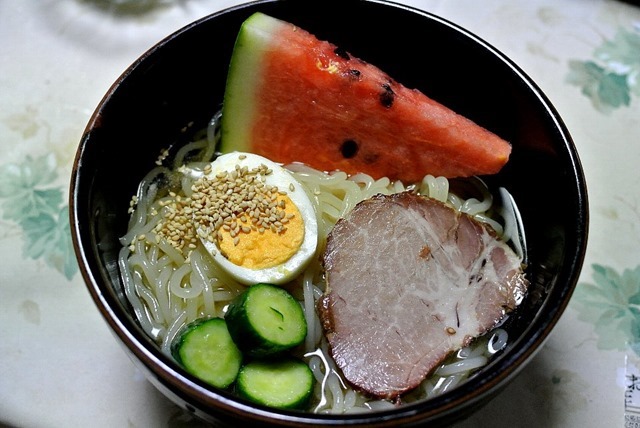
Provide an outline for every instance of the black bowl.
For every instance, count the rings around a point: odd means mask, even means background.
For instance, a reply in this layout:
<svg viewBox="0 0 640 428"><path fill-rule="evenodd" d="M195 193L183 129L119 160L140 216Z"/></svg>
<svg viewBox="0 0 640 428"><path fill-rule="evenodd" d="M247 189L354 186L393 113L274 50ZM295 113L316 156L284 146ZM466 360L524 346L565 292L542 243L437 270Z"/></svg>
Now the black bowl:
<svg viewBox="0 0 640 428"><path fill-rule="evenodd" d="M485 403L523 368L541 347L567 305L582 267L587 238L588 215L586 186L579 159L570 136L558 114L540 89L509 59L476 36L443 19L416 9L382 1L317 0L313 1L270 1L254 2L225 10L192 23L154 46L121 75L102 100L86 128L79 147L71 182L71 217L74 244L83 275L95 303L124 348L157 388L178 404L209 421L231 423L242 421L253 424L386 426L424 423L445 424L465 416ZM160 150L184 139L190 130L202 128L221 106L230 54L241 22L257 10L294 23L376 65L407 86L414 87L496 133L513 144L512 158L500 174L488 178L491 186L506 186L518 203L526 231L529 263L527 273L532 285L526 299L509 321L509 347L464 385L436 398L378 413L335 416L264 409L208 387L163 354L138 325L127 302L117 270L118 238L126 232L130 199L143 175L152 168Z"/></svg>

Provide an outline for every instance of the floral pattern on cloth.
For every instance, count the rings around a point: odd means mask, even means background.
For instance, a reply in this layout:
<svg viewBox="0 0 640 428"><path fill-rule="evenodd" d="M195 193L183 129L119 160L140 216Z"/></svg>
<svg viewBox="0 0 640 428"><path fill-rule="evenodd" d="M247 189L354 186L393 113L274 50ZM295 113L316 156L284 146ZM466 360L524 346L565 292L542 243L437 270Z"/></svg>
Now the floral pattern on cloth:
<svg viewBox="0 0 640 428"><path fill-rule="evenodd" d="M580 87L582 94L589 98L593 106L599 111L607 114L619 108L630 106L633 95L640 97L640 24L632 29L619 28L613 39L606 39L593 51L593 60L569 60L569 66L570 70L566 78L568 83Z"/></svg>
<svg viewBox="0 0 640 428"><path fill-rule="evenodd" d="M593 325L597 340L597 347L602 350L631 351L640 357L640 265L620 271L610 266L594 263L591 267L592 282L580 282L574 294L572 305L579 313L578 318ZM570 84L580 87L583 95L589 98L594 108L605 115L612 115L616 109L631 107L634 96L640 97L640 23L629 29L620 27L612 39L605 39L593 52L593 60L570 60L566 81Z"/></svg>
<svg viewBox="0 0 640 428"><path fill-rule="evenodd" d="M629 347L640 357L640 264L633 269L624 269L621 273L610 267L597 264L591 265L593 283L584 282L579 284L574 294L573 303L578 304L579 314L579 319L594 325L597 336L597 345L599 349L624 351Z"/></svg>
<svg viewBox="0 0 640 428"><path fill-rule="evenodd" d="M9 228L13 228L16 224L22 229L23 245L23 257L42 260L71 280L78 270L71 239L68 208L63 202L63 192L61 188L51 186L57 177L57 167L55 157L51 154L34 158L28 155L21 164L10 164L0 165L0 206L2 210L2 219L10 222Z"/></svg>

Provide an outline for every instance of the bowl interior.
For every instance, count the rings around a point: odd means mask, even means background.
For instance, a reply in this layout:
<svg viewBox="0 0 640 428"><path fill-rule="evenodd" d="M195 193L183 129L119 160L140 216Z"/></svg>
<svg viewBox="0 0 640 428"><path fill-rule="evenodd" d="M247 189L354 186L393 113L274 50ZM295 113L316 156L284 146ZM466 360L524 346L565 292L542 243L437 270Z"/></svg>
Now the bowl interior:
<svg viewBox="0 0 640 428"><path fill-rule="evenodd" d="M98 107L86 129L79 148L71 184L71 211L74 243L88 287L101 312L125 347L150 375L151 380L173 398L202 415L213 414L224 420L241 414L255 421L276 420L282 423L317 423L336 424L342 419L357 423L409 423L423 420L442 421L463 416L462 408L471 410L511 379L539 348L564 309L576 283L584 255L588 222L586 189L578 157L567 130L546 97L514 64L481 40L450 23L424 12L386 2L301 1L259 1L211 15L173 34L148 51L118 79ZM291 22L379 67L405 86L414 87L512 142L513 156L500 174L486 178L490 186L504 186L513 196L520 209L526 233L529 264L526 272L531 282L529 295L507 324L510 337L508 348L465 385L440 397L385 413L385 418L369 415L334 417L257 409L222 392L213 391L180 369L171 359L165 357L139 328L124 295L117 270L118 238L126 232L129 202L143 176L152 168L161 150L187 140L194 131L202 129L221 106L229 60L237 32L243 20L257 10Z"/></svg>

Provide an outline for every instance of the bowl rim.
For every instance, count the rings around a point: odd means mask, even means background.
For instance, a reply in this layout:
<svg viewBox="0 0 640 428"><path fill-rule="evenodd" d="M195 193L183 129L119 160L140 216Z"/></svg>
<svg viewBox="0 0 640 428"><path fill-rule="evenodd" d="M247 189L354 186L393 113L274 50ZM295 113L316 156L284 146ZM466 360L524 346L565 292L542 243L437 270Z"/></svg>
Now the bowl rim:
<svg viewBox="0 0 640 428"><path fill-rule="evenodd" d="M528 89L553 123L571 169L571 185L575 187L578 208L573 249L559 273L557 282L565 285L555 287L556 298L545 302L549 306L546 318L538 316L517 340L523 344L494 363L499 362L499 370L489 371L483 379L470 379L462 385L438 397L409 404L390 410L344 415L329 415L262 408L235 398L223 391L215 391L179 367L165 355L150 340L121 305L110 286L93 267L100 257L92 254L94 244L89 238L83 225L90 221L87 207L82 205L79 190L88 179L80 175L85 152L91 138L91 131L100 124L102 110L119 88L120 84L142 64L174 39L202 24L231 12L279 2L283 0L256 0L226 8L198 19L170 34L144 52L115 80L97 106L84 130L73 164L69 195L69 212L73 245L83 279L94 302L120 342L138 361L132 358L133 362L141 364L154 376L155 380L185 401L197 403L197 410L215 409L230 417L240 413L256 422L278 423L284 425L363 425L392 426L399 422L406 423L416 422L425 417L447 418L458 411L459 406L472 407L488 394L495 393L523 368L526 363L540 350L565 309L577 284L579 273L583 265L588 237L589 214L586 181L576 147L562 119L550 101L533 80L514 62L490 44L468 30L433 13L387 0L369 0L361 2L396 8L417 15L469 40L479 48L484 50L509 69Z"/></svg>

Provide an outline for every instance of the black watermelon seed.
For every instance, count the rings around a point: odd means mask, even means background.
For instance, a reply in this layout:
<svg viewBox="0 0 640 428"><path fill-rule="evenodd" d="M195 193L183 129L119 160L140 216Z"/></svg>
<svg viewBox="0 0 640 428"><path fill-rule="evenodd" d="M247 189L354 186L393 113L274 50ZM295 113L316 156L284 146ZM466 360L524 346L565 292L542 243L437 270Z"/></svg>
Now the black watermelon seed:
<svg viewBox="0 0 640 428"><path fill-rule="evenodd" d="M352 140L345 140L342 144L340 148L341 153L344 158L349 159L355 157L358 151L359 147L356 141Z"/></svg>
<svg viewBox="0 0 640 428"><path fill-rule="evenodd" d="M340 57L346 60L350 60L351 59L350 56L347 51L340 47L336 47L338 48L334 49L334 53Z"/></svg>
<svg viewBox="0 0 640 428"><path fill-rule="evenodd" d="M359 80L361 73L359 70L355 69L350 69L349 71L348 69L348 74L351 80Z"/></svg>
<svg viewBox="0 0 640 428"><path fill-rule="evenodd" d="M383 92L380 93L380 101L383 106L387 108L390 108L394 102L395 94L389 84L382 84Z"/></svg>

